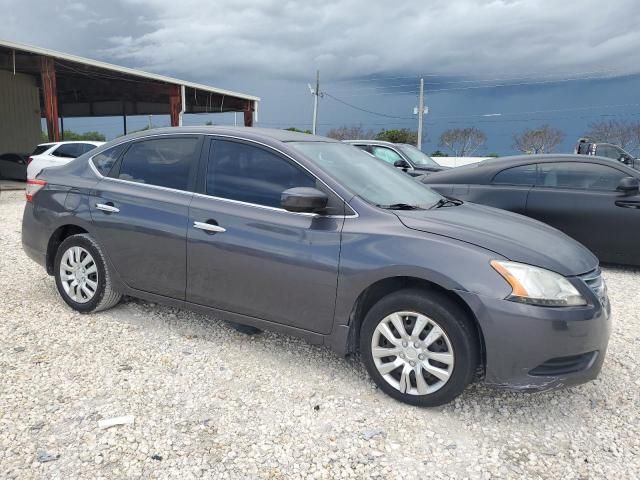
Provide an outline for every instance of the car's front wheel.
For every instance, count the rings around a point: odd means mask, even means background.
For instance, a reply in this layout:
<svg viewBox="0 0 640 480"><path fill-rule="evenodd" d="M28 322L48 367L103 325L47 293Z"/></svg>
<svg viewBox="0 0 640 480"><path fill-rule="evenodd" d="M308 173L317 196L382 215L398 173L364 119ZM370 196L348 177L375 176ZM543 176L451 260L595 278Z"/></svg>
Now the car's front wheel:
<svg viewBox="0 0 640 480"><path fill-rule="evenodd" d="M368 371L376 383L384 392L397 399L409 404L428 407L441 405L456 398L471 381L478 363L479 349L474 329L464 310L440 292L417 290L403 290L384 297L369 310L362 325L360 340L360 350Z"/></svg>
<svg viewBox="0 0 640 480"><path fill-rule="evenodd" d="M59 292L65 302L74 309L82 313L96 312L110 308L117 304L121 298L121 294L114 290L109 272L102 252L99 246L91 236L87 234L71 235L62 242L57 251L54 263L56 285Z"/></svg>

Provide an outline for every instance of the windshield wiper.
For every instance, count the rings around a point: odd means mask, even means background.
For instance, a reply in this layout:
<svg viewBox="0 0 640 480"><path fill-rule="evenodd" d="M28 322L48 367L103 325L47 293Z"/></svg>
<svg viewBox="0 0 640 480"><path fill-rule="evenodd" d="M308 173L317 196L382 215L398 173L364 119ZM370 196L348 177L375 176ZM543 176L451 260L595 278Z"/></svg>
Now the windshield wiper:
<svg viewBox="0 0 640 480"><path fill-rule="evenodd" d="M383 205L377 205L378 207L386 209L395 210L413 210L422 209L416 205L412 205L404 203L395 203L397 204Z"/></svg>
<svg viewBox="0 0 640 480"><path fill-rule="evenodd" d="M458 206L463 204L464 202L460 200L456 199L448 198L442 198L429 208L430 209L435 209L450 206Z"/></svg>

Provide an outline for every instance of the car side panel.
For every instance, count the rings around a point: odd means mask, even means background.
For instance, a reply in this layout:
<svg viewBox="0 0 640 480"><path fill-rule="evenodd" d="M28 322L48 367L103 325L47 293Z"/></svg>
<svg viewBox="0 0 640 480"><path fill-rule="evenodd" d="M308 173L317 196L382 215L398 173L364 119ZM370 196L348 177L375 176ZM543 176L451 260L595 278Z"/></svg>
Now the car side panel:
<svg viewBox="0 0 640 480"><path fill-rule="evenodd" d="M637 245L640 234L640 208L626 208L616 205L617 201L633 200L633 197L626 197L618 192L596 191L535 187L529 195L526 214L531 217L557 228L580 242L588 248L603 262L640 265L640 254ZM638 200L640 207L640 198L634 197Z"/></svg>
<svg viewBox="0 0 640 480"><path fill-rule="evenodd" d="M505 298L510 292L510 286L489 267L490 260L502 257L487 250L447 237L407 229L392 213L387 222L381 222L381 218L369 218L345 219L342 235L342 243L335 322L337 326L349 324L350 316L359 296L370 286L378 281L399 276L425 280L451 291L467 291L497 298Z"/></svg>

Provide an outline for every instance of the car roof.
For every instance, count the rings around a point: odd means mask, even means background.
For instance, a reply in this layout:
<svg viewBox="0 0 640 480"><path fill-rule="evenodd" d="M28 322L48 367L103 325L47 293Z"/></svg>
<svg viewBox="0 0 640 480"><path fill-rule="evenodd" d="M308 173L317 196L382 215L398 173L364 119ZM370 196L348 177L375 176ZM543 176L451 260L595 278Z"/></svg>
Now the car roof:
<svg viewBox="0 0 640 480"><path fill-rule="evenodd" d="M640 172L610 158L596 156L573 154L534 154L532 155L519 155L485 160L480 162L430 174L424 179L424 183L479 183L490 182L497 173L508 168L532 164L564 162L575 163L594 163L614 167L623 170L631 176L640 177Z"/></svg>
<svg viewBox="0 0 640 480"><path fill-rule="evenodd" d="M62 145L67 144L75 144L80 143L87 144L85 143L92 144L98 146L99 146L105 143L106 142L101 141L87 140L82 140L78 141L69 141L51 142L38 144L37 146L47 146L49 147Z"/></svg>
<svg viewBox="0 0 640 480"><path fill-rule="evenodd" d="M364 139L360 140L356 139L357 140L343 140L344 143L357 144L377 145L386 146L395 146L396 144L387 141L370 139Z"/></svg>
<svg viewBox="0 0 640 480"><path fill-rule="evenodd" d="M131 139L153 135L163 135L175 133L185 133L219 135L226 135L255 140L289 142L326 142L339 143L338 141L330 138L292 131L280 129L275 129L255 127L213 126L184 126L182 127L167 127L141 131L120 138L117 140Z"/></svg>

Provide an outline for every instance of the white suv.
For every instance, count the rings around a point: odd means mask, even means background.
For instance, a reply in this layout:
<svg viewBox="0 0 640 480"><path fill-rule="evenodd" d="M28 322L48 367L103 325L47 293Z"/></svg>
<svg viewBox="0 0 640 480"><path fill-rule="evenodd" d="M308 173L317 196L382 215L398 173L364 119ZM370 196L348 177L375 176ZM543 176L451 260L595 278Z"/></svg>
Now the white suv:
<svg viewBox="0 0 640 480"><path fill-rule="evenodd" d="M27 174L27 179L34 179L43 168L63 165L85 153L96 148L105 143L94 141L62 141L64 142L45 143L38 145L28 159Z"/></svg>

